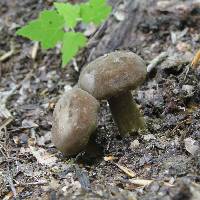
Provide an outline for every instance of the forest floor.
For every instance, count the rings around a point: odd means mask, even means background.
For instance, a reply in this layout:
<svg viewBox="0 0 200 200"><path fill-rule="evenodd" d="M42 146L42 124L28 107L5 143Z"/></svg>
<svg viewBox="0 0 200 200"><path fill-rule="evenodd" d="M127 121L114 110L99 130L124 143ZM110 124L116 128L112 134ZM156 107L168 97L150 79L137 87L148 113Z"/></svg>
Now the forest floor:
<svg viewBox="0 0 200 200"><path fill-rule="evenodd" d="M94 39L91 27L85 27L87 33L93 40L92 44L81 51L74 62L64 69L60 68L61 62L59 48L46 51L42 50L37 44L15 35L16 30L32 19L36 18L39 12L45 8L51 8L53 0L0 0L0 7L0 199L83 199L150 200L154 199L171 200L200 200L200 67L192 68L190 64L195 53L200 47L200 0L193 0L171 0L163 1L155 0L109 1L113 6L113 13L105 24L99 29ZM90 61L101 55L117 49L130 50L138 54L146 61L147 65L154 63L155 67L149 75L145 83L133 93L134 97L144 115L147 125L147 129L141 133L121 138L113 121L107 102L102 102L99 117L99 123L95 137L92 142L93 147L72 158L65 158L51 143L51 137L52 114L55 104L63 92L74 86L77 82L81 68ZM154 58L161 58L156 64Z"/></svg>

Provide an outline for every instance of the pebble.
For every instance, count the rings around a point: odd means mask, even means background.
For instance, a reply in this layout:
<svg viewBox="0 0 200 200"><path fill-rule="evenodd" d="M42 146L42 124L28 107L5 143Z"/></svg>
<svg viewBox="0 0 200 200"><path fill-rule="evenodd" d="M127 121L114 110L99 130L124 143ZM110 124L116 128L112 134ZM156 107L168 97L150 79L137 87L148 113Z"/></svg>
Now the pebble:
<svg viewBox="0 0 200 200"><path fill-rule="evenodd" d="M147 134L149 135L144 135L143 137L145 141L156 140L156 137L152 134Z"/></svg>
<svg viewBox="0 0 200 200"><path fill-rule="evenodd" d="M194 86L190 85L183 85L182 88L182 90L188 93L188 95L192 96L194 91Z"/></svg>
<svg viewBox="0 0 200 200"><path fill-rule="evenodd" d="M130 148L133 150L139 147L140 146L140 142L136 139L137 140L132 141L130 145Z"/></svg>
<svg viewBox="0 0 200 200"><path fill-rule="evenodd" d="M185 146L186 150L194 156L200 149L200 148L197 141L189 137L190 138L187 138L183 141L185 142Z"/></svg>

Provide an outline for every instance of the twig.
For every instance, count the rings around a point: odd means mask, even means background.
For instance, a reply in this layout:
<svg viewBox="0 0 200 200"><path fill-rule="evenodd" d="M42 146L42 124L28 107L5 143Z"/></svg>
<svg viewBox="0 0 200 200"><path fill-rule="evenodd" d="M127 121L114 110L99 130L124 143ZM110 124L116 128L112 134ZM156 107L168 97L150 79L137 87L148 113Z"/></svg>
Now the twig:
<svg viewBox="0 0 200 200"><path fill-rule="evenodd" d="M11 47L10 51L9 51L0 57L0 62L2 62L6 60L12 56L15 52L15 47L13 42L11 42Z"/></svg>
<svg viewBox="0 0 200 200"><path fill-rule="evenodd" d="M136 173L131 170L128 168L118 164L114 162L112 163L114 164L121 170L126 174L131 177L132 177L132 178L136 176Z"/></svg>
<svg viewBox="0 0 200 200"><path fill-rule="evenodd" d="M73 59L72 61L75 71L77 71L78 73L79 69L76 61L76 59Z"/></svg>
<svg viewBox="0 0 200 200"><path fill-rule="evenodd" d="M5 150L2 144L0 144L0 151L4 158L7 159L7 156L4 152Z"/></svg>
<svg viewBox="0 0 200 200"><path fill-rule="evenodd" d="M186 67L184 80L185 81L187 77L189 70L190 70L190 66L188 64Z"/></svg>
<svg viewBox="0 0 200 200"><path fill-rule="evenodd" d="M90 48L95 44L96 44L98 37L104 33L107 28L108 22L108 20L106 20L96 31L94 34L89 40L87 44L87 48L89 49ZM115 6L115 7L110 15L110 16L114 14L112 13L115 13L119 6L122 2L123 1L118 1ZM87 60L88 62L92 60L91 59L93 55L95 48L91 48L93 49L91 50Z"/></svg>
<svg viewBox="0 0 200 200"><path fill-rule="evenodd" d="M39 42L35 42L32 49L31 56L32 59L35 60L37 56L37 54L39 47Z"/></svg>
<svg viewBox="0 0 200 200"><path fill-rule="evenodd" d="M89 47L93 44L94 44L96 39L104 32L107 27L108 20L106 20L96 31L94 34L89 40L87 44L87 47ZM114 14L118 8L119 6L122 2L123 1L120 1L116 3L115 7L110 15L110 16Z"/></svg>
<svg viewBox="0 0 200 200"><path fill-rule="evenodd" d="M13 121L13 117L12 119L11 117L4 120L4 121L0 123L0 131L3 129L9 124Z"/></svg>
<svg viewBox="0 0 200 200"><path fill-rule="evenodd" d="M95 42L100 35L106 30L107 26L107 21L103 23L93 36L89 41L88 40L87 47L88 49L92 47L95 43ZM94 49L96 48L92 48L92 50L91 50L89 55L87 61L91 61L90 60L94 52Z"/></svg>
<svg viewBox="0 0 200 200"><path fill-rule="evenodd" d="M39 181L37 182L32 182L26 183L22 183L16 182L18 183L14 184L16 187L20 186L21 187L32 186L41 185L45 185L49 183L46 181Z"/></svg>
<svg viewBox="0 0 200 200"><path fill-rule="evenodd" d="M5 141L7 141L7 140L9 137L10 136L6 134L7 132L7 125L11 123L13 120L13 118L12 117L8 117L8 118L4 120L4 121L0 123L0 140L3 134L2 135L2 130L3 128L6 136L7 136Z"/></svg>
<svg viewBox="0 0 200 200"><path fill-rule="evenodd" d="M150 73L153 69L157 67L157 65L163 61L168 55L168 53L167 52L163 52L161 53L157 56L157 57L153 59L149 65L147 67L147 72Z"/></svg>
<svg viewBox="0 0 200 200"><path fill-rule="evenodd" d="M0 102L0 113L7 118L9 117L13 117L12 116L6 107L7 100L12 96L17 89L18 89L32 76L33 70L31 70L20 83L13 88L9 91L3 92L3 97L1 97Z"/></svg>
<svg viewBox="0 0 200 200"><path fill-rule="evenodd" d="M178 123L171 132L173 135L177 129L183 124L189 121L190 120L192 119L188 118Z"/></svg>
<svg viewBox="0 0 200 200"><path fill-rule="evenodd" d="M193 68L197 68L198 64L200 61L200 49L195 55L192 61L192 64L191 64Z"/></svg>
<svg viewBox="0 0 200 200"><path fill-rule="evenodd" d="M95 41L99 36L100 35L104 32L107 26L107 21L106 21L99 27L101 28L98 28L94 35L92 37L88 42L87 45L87 47L89 47L93 44L94 44Z"/></svg>
<svg viewBox="0 0 200 200"><path fill-rule="evenodd" d="M7 180L9 184L15 198L17 198L17 194L15 186L14 187L13 179L10 173L10 170L8 169L9 174L8 175Z"/></svg>

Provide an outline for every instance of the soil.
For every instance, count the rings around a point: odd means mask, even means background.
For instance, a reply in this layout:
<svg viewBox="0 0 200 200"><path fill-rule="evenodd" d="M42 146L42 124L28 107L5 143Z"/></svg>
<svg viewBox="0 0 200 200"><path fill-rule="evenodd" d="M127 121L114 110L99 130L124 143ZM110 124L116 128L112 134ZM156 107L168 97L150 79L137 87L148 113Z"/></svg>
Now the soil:
<svg viewBox="0 0 200 200"><path fill-rule="evenodd" d="M200 47L200 2L191 0L171 0L163 1L155 0L109 1L113 7L113 13L106 23L100 28L94 37L93 33L90 37L91 43L77 55L76 62L63 69L60 67L61 63L59 47L48 51L40 50L35 43L15 35L16 30L30 20L35 19L40 11L46 8L51 8L53 0L26 0L22 1L12 0L0 0L0 57L8 52L14 47L14 50L8 58L0 62L0 104L6 103L7 115L3 114L0 106L0 199L83 199L150 200L154 199L175 200L200 200L200 67L193 68L189 65L195 53ZM52 121L52 114L55 104L64 91L76 85L79 74L84 65L101 55L118 49L130 50L141 56L148 65L162 52L166 52L167 56L160 61L149 74L145 83L135 91L133 91L133 96L143 113L147 125L147 129L121 139L106 101L101 102L101 109L99 115L99 124L96 132L86 150L74 157L64 157L53 145L50 138ZM37 50L36 60L32 57L33 48ZM3 97L11 91L11 95L3 102Z"/></svg>

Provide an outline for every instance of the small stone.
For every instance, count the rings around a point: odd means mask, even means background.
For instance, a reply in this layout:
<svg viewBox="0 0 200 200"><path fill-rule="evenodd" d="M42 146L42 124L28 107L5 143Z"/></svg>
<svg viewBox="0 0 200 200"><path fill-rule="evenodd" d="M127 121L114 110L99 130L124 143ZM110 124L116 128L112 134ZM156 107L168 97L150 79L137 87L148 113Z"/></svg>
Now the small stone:
<svg viewBox="0 0 200 200"><path fill-rule="evenodd" d="M38 128L38 124L35 123L31 120L24 119L22 122L22 127L25 128Z"/></svg>
<svg viewBox="0 0 200 200"><path fill-rule="evenodd" d="M160 187L158 182L153 182L148 186L150 187L148 187L151 192L158 192Z"/></svg>
<svg viewBox="0 0 200 200"><path fill-rule="evenodd" d="M18 136L14 136L13 139L14 143L18 145L20 142L19 137Z"/></svg>
<svg viewBox="0 0 200 200"><path fill-rule="evenodd" d="M66 92L72 89L71 85L65 85L64 88L65 92Z"/></svg>
<svg viewBox="0 0 200 200"><path fill-rule="evenodd" d="M156 130L159 130L161 127L161 125L159 124L153 124L153 128Z"/></svg>
<svg viewBox="0 0 200 200"><path fill-rule="evenodd" d="M119 10L114 13L115 18L119 21L124 21L124 20L126 16L125 12L121 10Z"/></svg>
<svg viewBox="0 0 200 200"><path fill-rule="evenodd" d="M192 96L193 95L194 87L195 86L189 85L183 85L182 88L183 91L187 92L188 95Z"/></svg>
<svg viewBox="0 0 200 200"><path fill-rule="evenodd" d="M137 140L132 141L130 145L130 147L132 150L138 148L140 146L140 142L136 139Z"/></svg>
<svg viewBox="0 0 200 200"><path fill-rule="evenodd" d="M197 141L192 139L193 138L187 138L183 141L185 142L185 147L187 151L193 155L195 155L199 150L200 149Z"/></svg>
<svg viewBox="0 0 200 200"><path fill-rule="evenodd" d="M175 181L175 178L173 177L171 177L169 181L169 184L173 185Z"/></svg>
<svg viewBox="0 0 200 200"><path fill-rule="evenodd" d="M144 135L143 137L145 141L156 140L155 136L152 134L147 134L149 135Z"/></svg>
<svg viewBox="0 0 200 200"><path fill-rule="evenodd" d="M19 138L20 143L22 144L26 144L28 140L28 138L27 134L23 133L22 133Z"/></svg>

